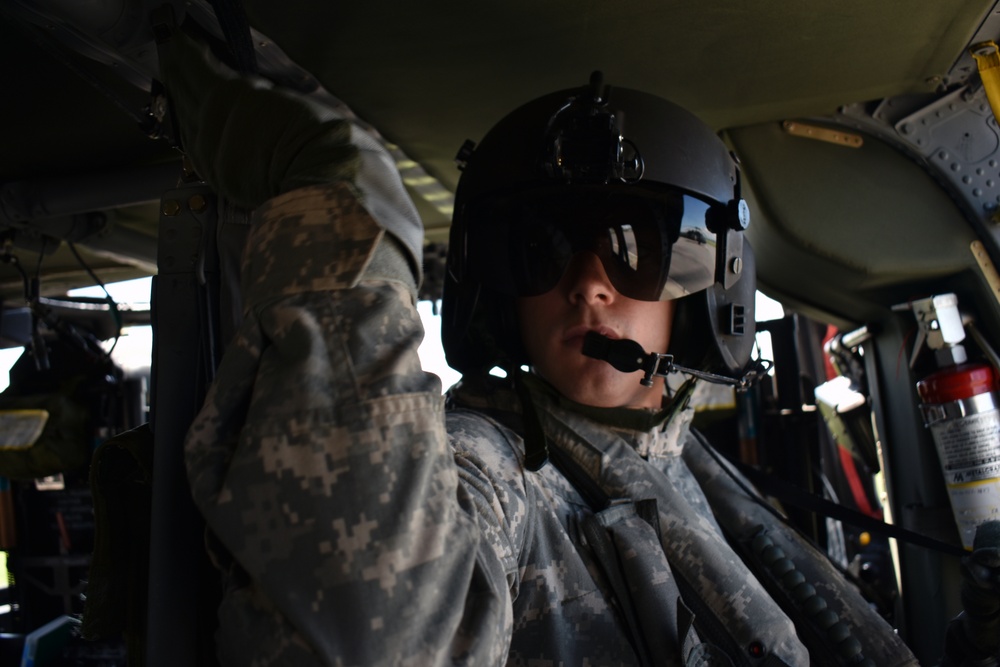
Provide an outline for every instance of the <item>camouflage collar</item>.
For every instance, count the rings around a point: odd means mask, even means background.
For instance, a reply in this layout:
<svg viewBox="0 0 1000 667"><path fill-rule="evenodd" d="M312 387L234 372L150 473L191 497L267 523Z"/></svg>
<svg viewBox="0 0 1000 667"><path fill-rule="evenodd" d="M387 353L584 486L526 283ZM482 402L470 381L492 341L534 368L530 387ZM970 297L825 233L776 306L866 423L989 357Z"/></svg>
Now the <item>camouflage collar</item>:
<svg viewBox="0 0 1000 667"><path fill-rule="evenodd" d="M599 408L574 402L564 397L550 383L533 373L527 372L520 375L518 380L524 384L536 407L543 412L557 412L564 416L562 421L588 423L599 428L608 429L627 442L644 458L670 458L678 455L693 416L693 410L688 404L695 384L687 382L677 391L667 406L658 410L626 408ZM468 375L449 392L449 404L484 411L520 432L522 407L512 379L503 379L483 374L475 376Z"/></svg>

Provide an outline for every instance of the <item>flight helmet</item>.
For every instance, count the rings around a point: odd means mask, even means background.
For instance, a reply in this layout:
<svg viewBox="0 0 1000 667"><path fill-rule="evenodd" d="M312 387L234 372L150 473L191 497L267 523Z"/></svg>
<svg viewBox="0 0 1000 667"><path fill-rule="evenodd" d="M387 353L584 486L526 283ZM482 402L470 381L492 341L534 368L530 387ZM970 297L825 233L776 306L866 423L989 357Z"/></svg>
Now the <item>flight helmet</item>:
<svg viewBox="0 0 1000 667"><path fill-rule="evenodd" d="M457 158L461 171L450 235L442 308L442 338L448 364L464 374L498 366L509 370L529 362L521 344L514 306L516 297L542 294L556 285L574 253L588 249L598 255L612 284L623 295L640 300L678 300L670 352L686 366L736 375L748 361L753 342L753 297L755 289L751 248L742 239L750 214L740 195L739 165L719 137L690 112L662 98L636 90L606 86L598 71L586 86L552 93L528 102L501 119L477 145L467 141Z"/></svg>

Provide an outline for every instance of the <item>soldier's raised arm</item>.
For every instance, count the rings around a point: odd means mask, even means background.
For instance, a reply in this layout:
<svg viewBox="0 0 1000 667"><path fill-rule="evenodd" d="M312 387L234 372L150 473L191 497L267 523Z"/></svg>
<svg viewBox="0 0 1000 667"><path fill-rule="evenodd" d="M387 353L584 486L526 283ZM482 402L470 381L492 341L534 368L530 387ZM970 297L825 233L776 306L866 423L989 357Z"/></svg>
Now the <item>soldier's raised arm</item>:
<svg viewBox="0 0 1000 667"><path fill-rule="evenodd" d="M510 602L503 568L469 512L445 434L440 380L421 370L416 350L424 333L415 307L422 228L388 154L354 124L300 97L227 71L201 46L178 31L161 46L161 74L182 128L183 143L199 174L225 197L256 210L242 264L244 321L227 349L214 384L186 442L186 460L194 498L217 542L212 555L224 572L226 590L219 614L218 651L224 665L430 665L466 658L472 665L503 662L510 635Z"/></svg>

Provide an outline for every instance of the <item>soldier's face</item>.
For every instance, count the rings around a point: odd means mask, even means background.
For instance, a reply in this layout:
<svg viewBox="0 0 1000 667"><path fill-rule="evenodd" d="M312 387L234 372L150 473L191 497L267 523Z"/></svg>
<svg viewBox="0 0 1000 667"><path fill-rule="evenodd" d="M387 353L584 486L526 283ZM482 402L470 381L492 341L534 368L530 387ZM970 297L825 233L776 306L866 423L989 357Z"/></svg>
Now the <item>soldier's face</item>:
<svg viewBox="0 0 1000 667"><path fill-rule="evenodd" d="M674 310L673 301L640 301L623 296L613 287L598 257L590 252L580 252L574 256L557 286L540 296L518 298L517 307L521 336L534 370L568 398L582 404L598 407L660 408L664 390L662 378L657 378L651 388L641 385L642 372L622 373L604 361L584 356L581 351L585 334L592 329L611 338L627 338L637 341L648 352L667 352Z"/></svg>

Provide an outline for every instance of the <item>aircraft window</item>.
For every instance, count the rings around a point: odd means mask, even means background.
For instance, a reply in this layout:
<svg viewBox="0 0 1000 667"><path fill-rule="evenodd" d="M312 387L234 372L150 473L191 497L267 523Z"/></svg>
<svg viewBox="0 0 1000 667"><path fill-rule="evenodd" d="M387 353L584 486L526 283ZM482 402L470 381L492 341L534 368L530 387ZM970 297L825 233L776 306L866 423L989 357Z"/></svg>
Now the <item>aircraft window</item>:
<svg viewBox="0 0 1000 667"><path fill-rule="evenodd" d="M148 374L151 365L152 337L151 327L147 325L123 327L119 341L110 340L103 342L103 348L110 349L113 344L112 359L121 368L127 377L139 374ZM148 309L150 299L151 279L149 277L109 284L105 286L112 299L121 306L126 305L134 310ZM107 296L100 285L68 291L68 297L82 297L103 298Z"/></svg>
<svg viewBox="0 0 1000 667"><path fill-rule="evenodd" d="M142 278L114 283L110 283L105 286L108 292L117 303L139 304L148 304L150 299L151 277ZM103 289L98 286L69 290L68 297L91 297L102 298L106 296Z"/></svg>
<svg viewBox="0 0 1000 667"><path fill-rule="evenodd" d="M435 315L431 301L421 301L418 305L418 311L425 329L425 337L418 351L424 369L439 376L442 381L442 389L446 390L460 378L459 374L447 365L440 339L440 315ZM114 359L123 369L127 375L148 370L151 356L151 330L149 326L126 327L113 353ZM149 302L150 278L107 284L108 291L118 303L142 304ZM758 292L755 308L757 322L783 318L784 312L780 303ZM0 350L0 392L8 386L8 371L20 356L23 348ZM761 355L765 358L771 358L771 347L770 336L766 331L757 334ZM70 296L102 297L105 293L97 286L71 291Z"/></svg>
<svg viewBox="0 0 1000 667"><path fill-rule="evenodd" d="M451 387L461 376L446 364L440 338L440 316L434 315L431 302L423 301L418 304L418 310L425 328L425 337L418 351L424 369L440 376L444 390ZM121 336L112 353L112 357L128 376L149 373L152 345L152 334L150 326L133 326L124 328ZM148 304L150 292L150 278L145 278L105 285L116 303L139 305ZM9 387L9 371L24 352L23 348L0 349L0 392ZM68 296L75 296L100 298L106 296L101 288L96 286L69 291ZM109 340L104 345L107 350L113 342Z"/></svg>
<svg viewBox="0 0 1000 667"><path fill-rule="evenodd" d="M148 374L150 366L152 343L151 326L133 326L122 329L122 335L112 353L113 360L129 376L136 374ZM129 304L132 308L141 310L148 307L150 291L150 277L105 285L109 294L119 304ZM23 348L0 349L0 391L6 390L9 385L9 371L24 352ZM98 286L69 290L67 295L71 297L87 297L102 298L106 296L103 289ZM114 341L110 340L104 343L104 348L109 350Z"/></svg>
<svg viewBox="0 0 1000 667"><path fill-rule="evenodd" d="M0 350L0 391L6 390L9 385L9 372L24 351L24 348L8 348Z"/></svg>
<svg viewBox="0 0 1000 667"><path fill-rule="evenodd" d="M434 307L431 301L420 301L418 305L418 312L421 318L425 331L424 338L418 350L419 355L423 369L437 375L442 380L442 391L445 391L458 381L461 377L459 373L447 365L441 340L440 327L440 315L435 313Z"/></svg>
<svg viewBox="0 0 1000 667"><path fill-rule="evenodd" d="M755 305L755 318L757 322L763 322L782 319L785 315L783 306L777 301L767 296L761 292L757 290ZM756 338L757 350L755 351L761 358L774 361L771 333L767 331L757 331ZM773 376L773 368L769 373Z"/></svg>
<svg viewBox="0 0 1000 667"><path fill-rule="evenodd" d="M771 298L757 290L755 306L756 321L760 322L781 319L785 316L784 309L781 303Z"/></svg>
<svg viewBox="0 0 1000 667"><path fill-rule="evenodd" d="M444 390L453 385L461 376L447 365L440 339L440 317L434 314L431 302L423 301L418 304L418 310L425 328L425 337L418 351L423 368L440 376ZM149 373L152 345L152 334L150 326L134 326L124 328L121 336L112 353L113 360L128 375ZM150 288L150 277L105 285L113 299L120 304L130 304L141 307L149 302ZM0 349L0 392L9 386L9 371L23 352L23 348ZM105 294L99 285L70 291L67 296L103 298ZM104 345L107 350L113 342L109 340Z"/></svg>

